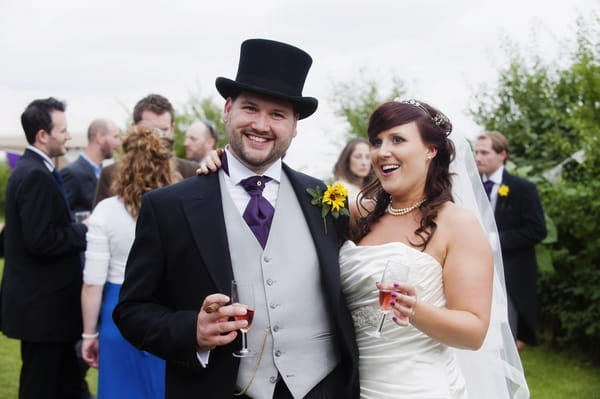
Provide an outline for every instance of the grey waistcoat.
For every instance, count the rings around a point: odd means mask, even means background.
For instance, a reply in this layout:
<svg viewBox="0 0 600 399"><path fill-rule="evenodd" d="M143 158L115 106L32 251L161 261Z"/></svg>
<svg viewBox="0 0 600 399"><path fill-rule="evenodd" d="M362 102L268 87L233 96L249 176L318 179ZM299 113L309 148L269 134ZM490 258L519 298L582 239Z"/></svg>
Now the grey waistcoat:
<svg viewBox="0 0 600 399"><path fill-rule="evenodd" d="M318 260L313 240L290 182L284 172L281 180L276 207L266 247L262 248L236 208L226 187L222 173L219 173L224 214L234 278L241 282L252 282L255 287L255 314L253 323L248 335L248 348L260 353L264 343L262 356L241 359L237 381L238 389L244 388L252 378L258 360L261 364L246 394L251 397L259 399L272 397L278 373L282 376L294 398L302 398L338 364L340 357L332 322L326 308Z"/></svg>

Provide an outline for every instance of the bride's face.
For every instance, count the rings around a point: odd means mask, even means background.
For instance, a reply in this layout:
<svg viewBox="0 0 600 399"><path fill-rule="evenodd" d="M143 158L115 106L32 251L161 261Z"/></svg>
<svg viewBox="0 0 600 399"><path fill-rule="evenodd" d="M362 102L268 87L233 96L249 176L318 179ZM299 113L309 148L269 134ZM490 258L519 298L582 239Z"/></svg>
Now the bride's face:
<svg viewBox="0 0 600 399"><path fill-rule="evenodd" d="M423 198L427 173L430 161L436 153L435 149L426 145L423 141L415 121L405 124L399 125L379 133L373 142L371 153L371 158L375 173L382 185L383 189L391 195L398 201L406 201L410 203Z"/></svg>

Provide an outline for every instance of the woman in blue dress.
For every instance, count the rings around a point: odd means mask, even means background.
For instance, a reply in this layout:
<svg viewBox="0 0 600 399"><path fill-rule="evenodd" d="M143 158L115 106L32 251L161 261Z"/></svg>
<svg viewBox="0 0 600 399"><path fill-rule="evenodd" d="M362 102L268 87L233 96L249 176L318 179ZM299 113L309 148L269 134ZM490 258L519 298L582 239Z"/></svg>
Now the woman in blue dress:
<svg viewBox="0 0 600 399"><path fill-rule="evenodd" d="M153 189L172 184L182 178L172 165L170 146L152 128L140 125L131 127L123 144L124 156L117 168L114 186L115 195L98 203L89 219L82 293L83 332L82 357L90 366L98 368L98 399L155 399L164 398L165 386L165 361L151 354L137 349L124 339L112 320L112 312L118 301L119 291L124 278L126 260L135 236L135 225L143 194Z"/></svg>

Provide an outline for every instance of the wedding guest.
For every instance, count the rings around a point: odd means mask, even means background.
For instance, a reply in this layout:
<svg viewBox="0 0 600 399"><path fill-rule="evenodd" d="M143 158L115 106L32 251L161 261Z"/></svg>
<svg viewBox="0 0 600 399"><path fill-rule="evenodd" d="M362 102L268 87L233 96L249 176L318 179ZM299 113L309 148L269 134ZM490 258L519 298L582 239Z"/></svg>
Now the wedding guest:
<svg viewBox="0 0 600 399"><path fill-rule="evenodd" d="M124 155L115 172L114 190L115 195L100 202L95 208L89 220L88 242L81 294L84 331L82 349L82 357L90 366L98 368L98 399L138 399L164 398L165 366L164 360L136 348L125 340L119 332L111 318L124 277L125 264L135 235L135 225L143 195L153 189L169 185L181 179L181 175L174 169L170 159L170 148L153 129L144 125L134 125L129 130L123 145Z"/></svg>
<svg viewBox="0 0 600 399"><path fill-rule="evenodd" d="M81 287L81 275L80 252L85 249L86 225L73 222L62 179L51 159L66 154L66 142L71 139L67 126L64 103L53 97L31 101L21 116L21 122L29 145L9 177L6 192L6 210L4 251L5 261L0 293L1 315L1 330L7 337L21 340L21 357L22 363L19 384L19 398L24 399L81 399L80 371L75 350L75 344L81 333L80 291Z"/></svg>
<svg viewBox="0 0 600 399"><path fill-rule="evenodd" d="M121 144L120 129L112 120L100 118L92 121L87 130L87 137L88 143L86 147L76 160L62 168L60 172L64 182L67 195L72 211L91 211L95 191L102 167L102 162L113 157L114 152Z"/></svg>
<svg viewBox="0 0 600 399"><path fill-rule="evenodd" d="M136 237L127 263L124 284L113 317L124 336L138 347L167 359L167 398L202 397L231 399L235 395L240 398L358 398L357 355L351 319L339 286L338 249L340 240L337 232L348 218L322 217L320 207L311 204L311 197L306 190L324 186L323 182L292 169L281 161L297 132L297 123L315 112L318 102L315 98L302 96L302 90L312 59L305 51L287 44L263 39L250 39L242 43L236 80L219 77L216 81L217 90L226 99L223 116L229 141L225 156L227 166L215 173L199 176L147 194L142 203L136 229ZM231 355L242 346L237 329L249 327L248 321L229 319L247 314L245 306L228 305L232 279L253 284L255 289L255 314L248 335L248 346L258 352L256 357L237 358Z"/></svg>
<svg viewBox="0 0 600 399"><path fill-rule="evenodd" d="M200 164L203 162L206 156L215 146L218 140L217 132L212 122L205 120L197 120L190 125L186 131L184 143L186 151L186 158L194 161Z"/></svg>
<svg viewBox="0 0 600 399"><path fill-rule="evenodd" d="M133 113L133 125L144 124L155 128L157 133L166 140L172 148L173 144L174 122L175 112L171 103L163 96L156 94L149 94L136 103ZM103 199L107 198L114 195L111 186L114 179L114 173L119 162L103 167L100 176L97 186L94 199L94 206ZM198 164L191 161L173 157L172 160L177 171L185 178L195 175Z"/></svg>
<svg viewBox="0 0 600 399"><path fill-rule="evenodd" d="M496 131L488 131L477 137L475 148L475 155L478 169L482 176L483 183L492 205L499 233L508 297L508 312L512 332L520 351L527 344L534 344L536 340L537 300L537 264L535 246L545 238L547 233L543 210L536 187L533 183L525 179L511 174L504 168L509 156L509 143L504 135Z"/></svg>
<svg viewBox="0 0 600 399"><path fill-rule="evenodd" d="M342 182L348 190L348 200L353 202L357 200L357 196L361 189L365 187L372 175L372 171L370 155L370 144L366 139L360 138L354 138L348 142L340 154L338 159L335 164L333 170L333 174L334 180Z"/></svg>
<svg viewBox="0 0 600 399"><path fill-rule="evenodd" d="M369 119L368 134L371 146L371 159L376 179L365 188L365 196L352 208L352 239L345 242L340 251L341 283L352 314L360 353L359 367L361 398L509 398L528 394L522 370L507 364L501 356L511 349L516 354L513 340L505 341L508 348L502 349L502 328L508 332L505 312L496 314L490 326L494 280L494 261L492 249L480 221L468 172L450 170L470 160L474 171L472 155L455 160L455 143L449 137L453 127L448 118L438 110L422 102L411 100L384 103L373 111ZM407 280L382 283L382 272L388 260L397 260L409 268ZM374 333L379 315L379 292L392 291L391 317L383 323L383 338ZM473 196L469 209L454 203L457 197L465 203ZM496 284L499 305L502 309L502 284ZM518 382L511 384L506 381L516 377ZM509 369L514 371L513 375L503 375ZM484 196L477 180L476 185Z"/></svg>
<svg viewBox="0 0 600 399"><path fill-rule="evenodd" d="M120 130L113 121L101 118L93 121L88 127L87 136L88 143L85 149L76 160L67 165L60 170L70 207L73 212L91 211L94 194L103 161L113 157L114 150L121 145ZM81 380L83 393L82 398L87 399L92 397L86 379L88 366L80 357L81 340L76 343L76 349L81 369ZM83 265L83 252L82 254L82 267Z"/></svg>

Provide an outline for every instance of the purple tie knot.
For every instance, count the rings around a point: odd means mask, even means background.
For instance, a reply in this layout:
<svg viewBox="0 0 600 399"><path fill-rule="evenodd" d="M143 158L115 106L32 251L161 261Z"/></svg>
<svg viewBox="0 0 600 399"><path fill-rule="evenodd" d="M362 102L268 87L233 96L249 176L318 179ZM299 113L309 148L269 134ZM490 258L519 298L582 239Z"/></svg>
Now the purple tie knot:
<svg viewBox="0 0 600 399"><path fill-rule="evenodd" d="M243 217L263 248L264 248L268 237L274 211L273 207L268 200L264 198L262 194L266 183L271 180L268 176L252 176L239 182L251 197L244 212Z"/></svg>

